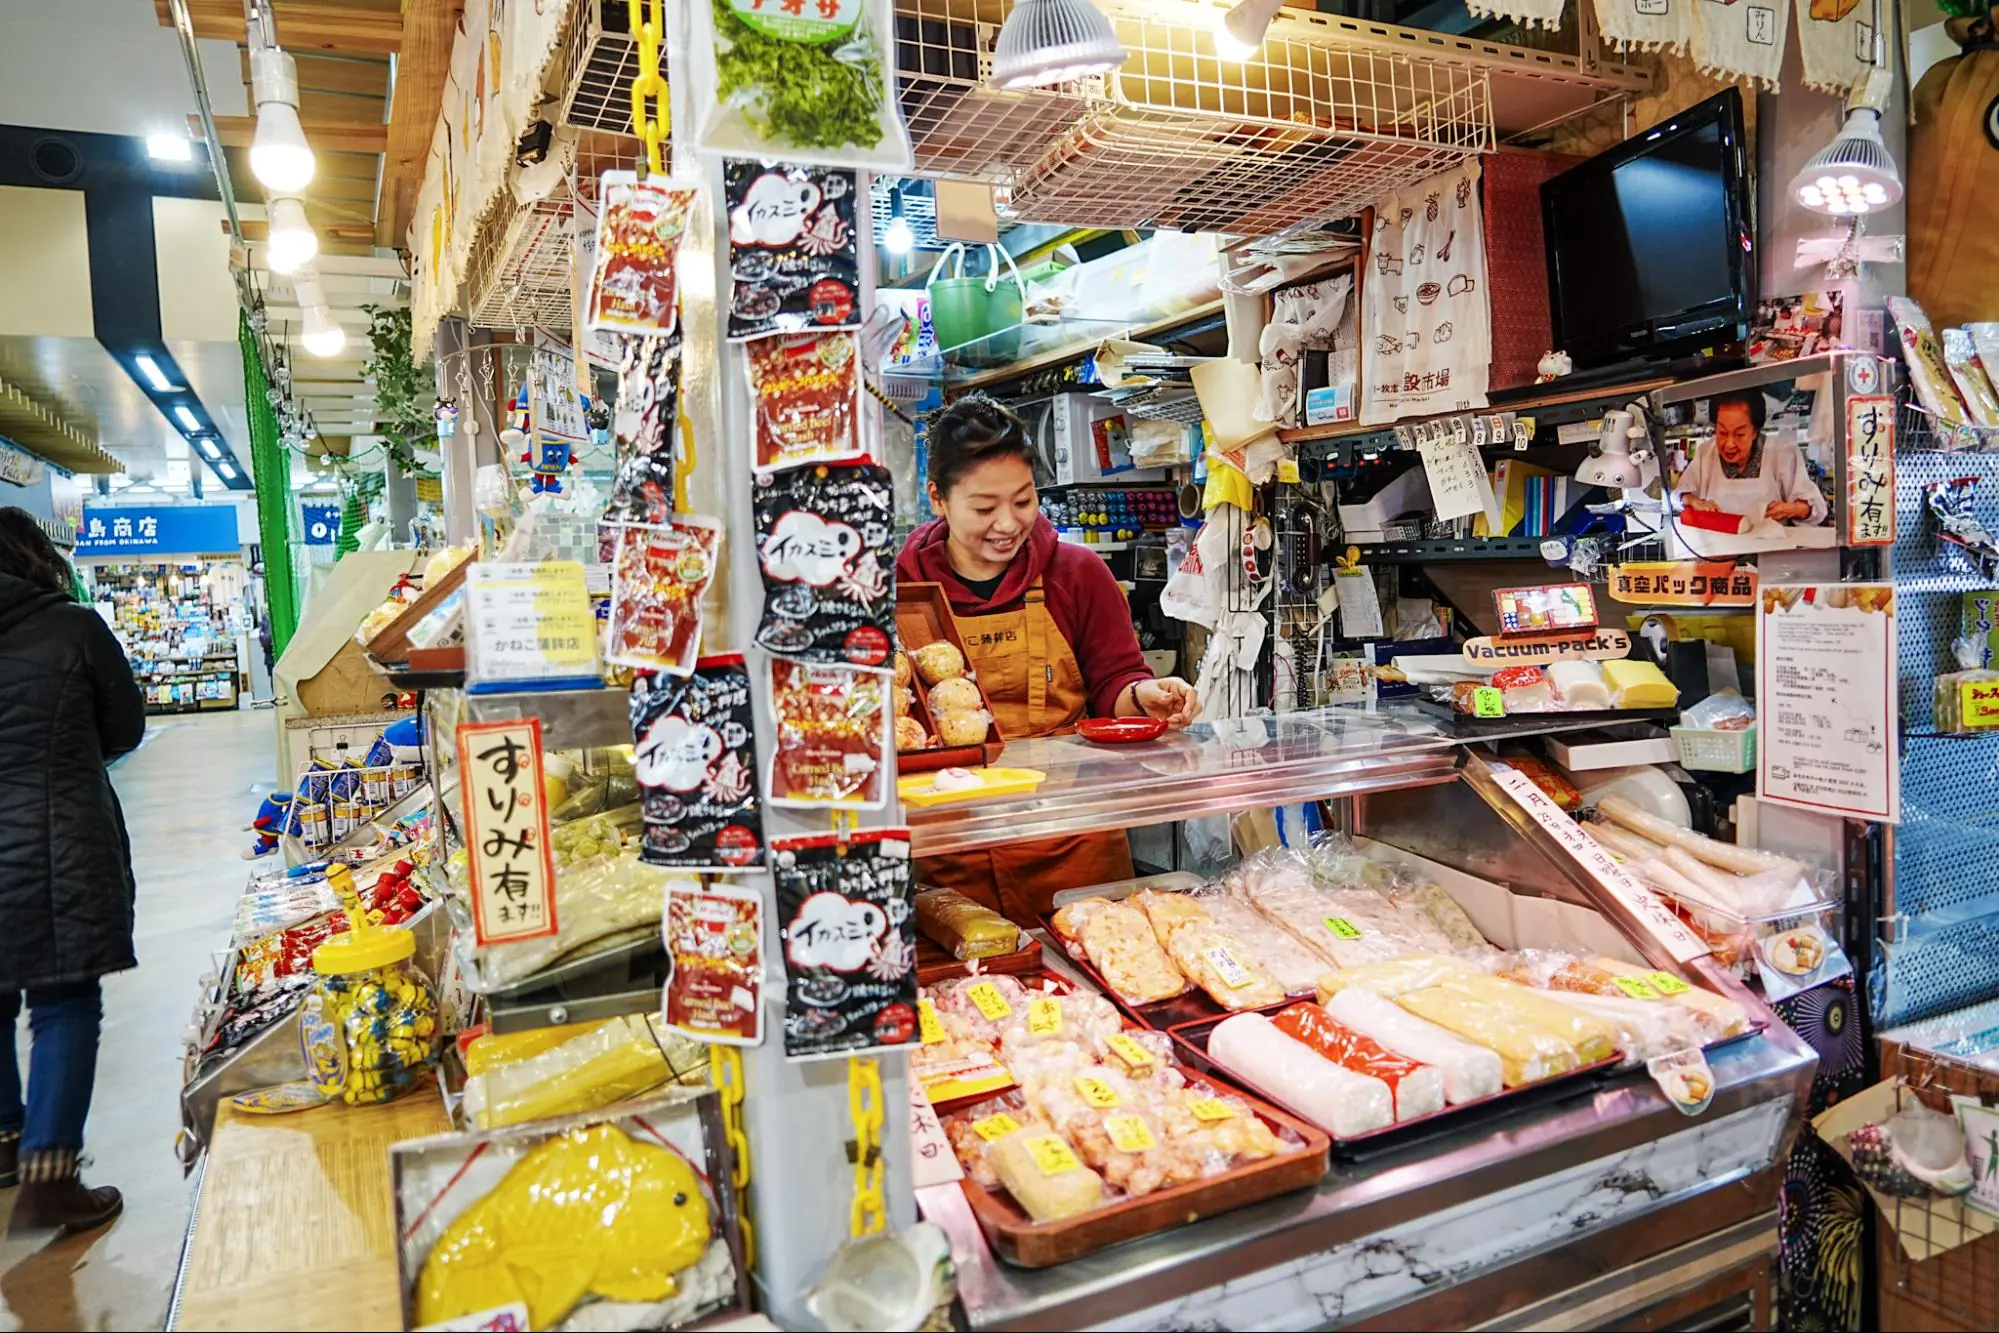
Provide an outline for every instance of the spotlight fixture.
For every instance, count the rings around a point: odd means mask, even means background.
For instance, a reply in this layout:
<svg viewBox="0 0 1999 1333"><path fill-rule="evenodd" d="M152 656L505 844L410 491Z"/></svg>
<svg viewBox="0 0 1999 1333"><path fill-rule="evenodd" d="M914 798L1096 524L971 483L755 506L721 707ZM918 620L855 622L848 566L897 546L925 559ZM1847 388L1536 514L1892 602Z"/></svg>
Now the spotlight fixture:
<svg viewBox="0 0 1999 1333"><path fill-rule="evenodd" d="M882 237L882 246L889 254L899 256L907 254L914 245L914 234L905 217L902 188L898 185L891 190L891 220Z"/></svg>
<svg viewBox="0 0 1999 1333"><path fill-rule="evenodd" d="M290 56L277 47L258 47L251 51L252 85L257 108L257 126L249 155L252 172L267 189L283 194L297 194L312 180L316 167L314 155L304 136L298 113L298 88L295 64Z"/></svg>
<svg viewBox="0 0 1999 1333"><path fill-rule="evenodd" d="M1064 83L1114 70L1129 58L1108 19L1088 0L1019 0L1003 22L993 50L991 82L1002 89L1019 89Z"/></svg>
<svg viewBox="0 0 1999 1333"><path fill-rule="evenodd" d="M1791 182L1792 198L1809 211L1836 217L1861 217L1890 207L1901 199L1904 192L1899 170L1881 135L1880 121L1887 94L1886 81L1876 74L1857 89L1848 100L1845 120L1836 139L1809 160Z"/></svg>
<svg viewBox="0 0 1999 1333"><path fill-rule="evenodd" d="M306 216L302 202L294 197L280 197L272 199L267 210L269 219L266 254L267 263L273 272L286 275L294 274L317 255L318 240Z"/></svg>

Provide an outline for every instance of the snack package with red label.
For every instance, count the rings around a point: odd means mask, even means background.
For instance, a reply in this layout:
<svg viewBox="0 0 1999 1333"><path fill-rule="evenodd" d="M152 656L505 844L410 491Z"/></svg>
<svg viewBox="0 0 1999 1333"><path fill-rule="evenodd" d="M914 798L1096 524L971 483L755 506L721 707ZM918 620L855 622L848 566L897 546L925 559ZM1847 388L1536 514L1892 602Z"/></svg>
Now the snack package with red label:
<svg viewBox="0 0 1999 1333"><path fill-rule="evenodd" d="M664 923L665 943L672 960L672 971L665 990L662 1012L666 1029L705 1043L754 1047L761 1043L761 990L763 973L762 900L758 891L722 884L705 886L693 878L668 882Z"/></svg>
<svg viewBox="0 0 1999 1333"><path fill-rule="evenodd" d="M859 354L854 334L842 332L773 337L757 340L747 347L745 361L754 401L754 465L759 471L865 457L858 431Z"/></svg>
<svg viewBox="0 0 1999 1333"><path fill-rule="evenodd" d="M763 863L763 834L756 782L754 723L748 673L740 654L702 659L691 677L642 676L635 682L629 699L635 750L635 775L641 791L644 826L641 860L654 865L719 872L740 871Z"/></svg>
<svg viewBox="0 0 1999 1333"><path fill-rule="evenodd" d="M756 482L753 497L760 568L765 588L764 609L755 642L774 652L809 661L880 667L888 664L896 642L892 486L888 470L872 463L794 469Z"/></svg>
<svg viewBox="0 0 1999 1333"><path fill-rule="evenodd" d="M831 833L772 841L772 856L786 980L785 1053L791 1058L810 1059L915 1044L918 1036L913 879L907 828L860 830L843 839Z"/></svg>
<svg viewBox="0 0 1999 1333"><path fill-rule="evenodd" d="M724 170L733 286L726 337L736 342L772 334L860 327L863 321L857 302L860 288L856 209L860 193L857 174L851 170L786 162L725 159Z"/></svg>
<svg viewBox="0 0 1999 1333"><path fill-rule="evenodd" d="M891 739L891 710L886 703L892 675L860 668L804 663L774 657L770 664L770 702L777 734L766 785L770 803L782 807L876 809L885 804Z"/></svg>
<svg viewBox="0 0 1999 1333"><path fill-rule="evenodd" d="M607 661L645 671L662 671L679 676L691 675L699 656L701 637L701 600L716 569L721 528L709 519L682 515L665 525L625 525L619 532L614 557Z"/></svg>
<svg viewBox="0 0 1999 1333"><path fill-rule="evenodd" d="M677 334L663 337L633 337L624 340L616 402L612 422L616 461L610 499L600 524L599 562L610 563L614 558L618 525L630 523L662 523L671 520L675 497L675 454L677 431L681 337Z"/></svg>
<svg viewBox="0 0 1999 1333"><path fill-rule="evenodd" d="M677 325L676 256L699 185L654 176L642 181L633 172L614 171L605 173L602 180L603 205L598 221L595 264L586 307L586 319L591 330L638 334L671 333Z"/></svg>

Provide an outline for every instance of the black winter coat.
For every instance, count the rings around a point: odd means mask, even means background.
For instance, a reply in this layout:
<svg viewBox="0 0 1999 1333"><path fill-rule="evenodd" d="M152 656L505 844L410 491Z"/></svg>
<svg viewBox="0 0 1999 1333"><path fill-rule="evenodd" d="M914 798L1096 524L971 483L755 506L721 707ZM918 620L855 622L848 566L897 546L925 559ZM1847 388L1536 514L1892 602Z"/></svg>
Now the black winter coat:
<svg viewBox="0 0 1999 1333"><path fill-rule="evenodd" d="M0 572L0 990L90 980L134 966L134 886L129 841L105 763L137 747L145 732L145 702L122 649L98 613L64 596Z"/></svg>

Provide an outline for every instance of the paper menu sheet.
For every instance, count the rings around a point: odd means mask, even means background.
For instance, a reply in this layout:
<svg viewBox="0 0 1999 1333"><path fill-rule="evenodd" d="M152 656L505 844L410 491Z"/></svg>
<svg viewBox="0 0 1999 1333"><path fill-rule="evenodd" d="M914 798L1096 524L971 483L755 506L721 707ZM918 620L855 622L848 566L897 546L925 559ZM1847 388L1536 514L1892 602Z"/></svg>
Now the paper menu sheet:
<svg viewBox="0 0 1999 1333"><path fill-rule="evenodd" d="M1757 795L1761 798L1829 813L1890 823L1900 822L1894 589L1886 584L1765 585L1761 592L1757 638L1757 690L1759 713Z"/></svg>
<svg viewBox="0 0 1999 1333"><path fill-rule="evenodd" d="M1419 440L1419 450L1426 475L1436 519L1444 521L1485 511L1495 530L1499 521L1498 505L1477 446L1468 438L1462 438L1453 433L1437 433Z"/></svg>

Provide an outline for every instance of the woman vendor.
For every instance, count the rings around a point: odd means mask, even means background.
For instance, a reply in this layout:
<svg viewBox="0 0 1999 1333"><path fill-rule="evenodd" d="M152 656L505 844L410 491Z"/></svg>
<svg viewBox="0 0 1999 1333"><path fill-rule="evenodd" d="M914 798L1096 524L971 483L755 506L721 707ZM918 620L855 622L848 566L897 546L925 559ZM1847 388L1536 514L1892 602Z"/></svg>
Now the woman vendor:
<svg viewBox="0 0 1999 1333"><path fill-rule="evenodd" d="M1761 393L1752 392L1713 399L1709 407L1714 428L1713 446L1698 450L1675 488L1688 510L1726 513L1754 521L1814 526L1826 520L1829 506L1810 474L1798 445L1786 437L1765 435L1766 410Z"/></svg>
<svg viewBox="0 0 1999 1333"><path fill-rule="evenodd" d="M936 518L912 532L897 562L897 579L942 584L963 639L967 660L1007 741L1070 732L1082 718L1148 716L1181 728L1199 712L1194 689L1179 678L1153 678L1141 653L1123 590L1100 556L1086 547L1064 543L1039 509L1028 438L1019 419L993 400L974 393L930 415L928 490ZM918 882L956 889L1024 924L1049 908L1055 891L1131 877L1133 868L1126 834L1115 830L1040 840L924 860L918 864Z"/></svg>

